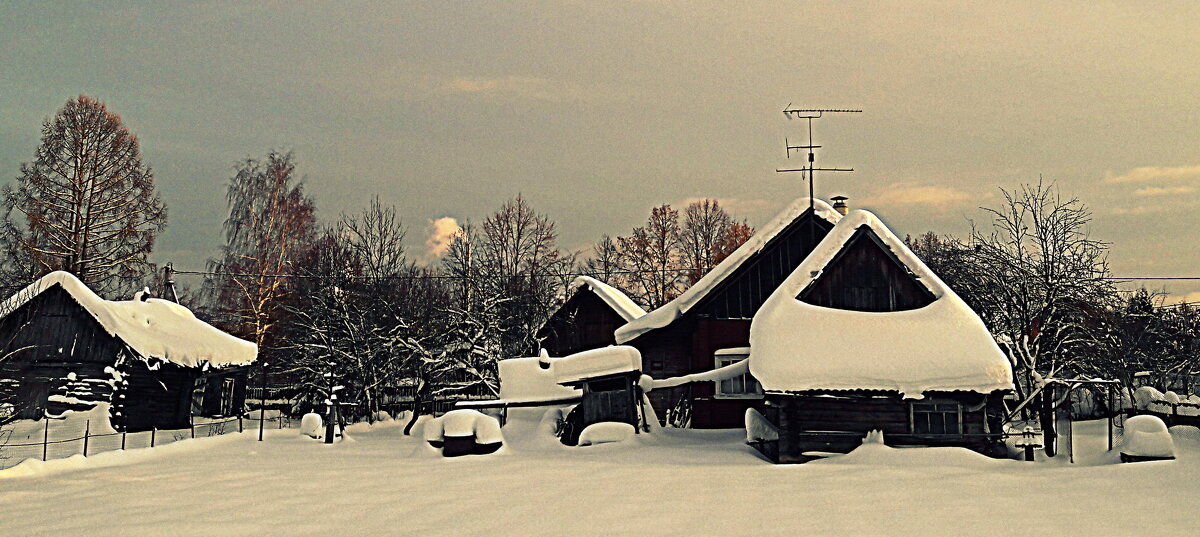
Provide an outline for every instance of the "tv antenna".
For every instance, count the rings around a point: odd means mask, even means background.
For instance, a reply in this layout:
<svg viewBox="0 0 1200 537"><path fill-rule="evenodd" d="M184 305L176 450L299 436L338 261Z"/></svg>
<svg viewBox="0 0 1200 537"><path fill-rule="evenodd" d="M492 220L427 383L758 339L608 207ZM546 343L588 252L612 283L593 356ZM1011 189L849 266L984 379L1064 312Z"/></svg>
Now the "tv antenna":
<svg viewBox="0 0 1200 537"><path fill-rule="evenodd" d="M792 151L807 150L807 159L806 164L799 168L777 169L777 173L799 172L803 175L807 171L809 188L810 209L815 215L814 186L815 172L819 171L838 172L854 172L853 168L819 168L815 166L815 154L813 150L822 147L813 144L812 127L812 120L820 118L826 113L861 113L863 110L851 109L806 109L792 108L790 102L782 112L789 119L807 119L808 135L808 145L791 145L785 136L785 149L789 160Z"/></svg>

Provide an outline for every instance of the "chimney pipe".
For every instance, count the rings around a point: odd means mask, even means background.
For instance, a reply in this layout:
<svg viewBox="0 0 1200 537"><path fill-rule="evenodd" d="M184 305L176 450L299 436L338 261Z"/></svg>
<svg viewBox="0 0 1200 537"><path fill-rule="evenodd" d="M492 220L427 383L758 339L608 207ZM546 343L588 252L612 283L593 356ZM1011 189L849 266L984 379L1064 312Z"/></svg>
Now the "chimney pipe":
<svg viewBox="0 0 1200 537"><path fill-rule="evenodd" d="M848 213L848 207L846 203L847 197L843 196L833 196L831 199L833 202L832 208L839 213L844 216Z"/></svg>

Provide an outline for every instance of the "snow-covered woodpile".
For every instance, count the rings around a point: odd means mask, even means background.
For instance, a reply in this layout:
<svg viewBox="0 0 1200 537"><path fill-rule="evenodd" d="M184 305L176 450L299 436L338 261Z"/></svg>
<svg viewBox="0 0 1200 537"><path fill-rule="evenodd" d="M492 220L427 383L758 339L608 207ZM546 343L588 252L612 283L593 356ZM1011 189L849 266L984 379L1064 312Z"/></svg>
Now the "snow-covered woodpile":
<svg viewBox="0 0 1200 537"><path fill-rule="evenodd" d="M239 411L244 397L244 374L236 370L255 361L257 346L225 333L196 318L185 306L140 295L129 301L104 301L70 273L53 271L0 304L0 330L5 352L13 354L0 364L0 376L6 381L0 396L23 409L23 417L38 418L45 412L55 414L67 410L86 410L98 402L111 402L114 425L131 430L187 425L189 414L227 414Z"/></svg>

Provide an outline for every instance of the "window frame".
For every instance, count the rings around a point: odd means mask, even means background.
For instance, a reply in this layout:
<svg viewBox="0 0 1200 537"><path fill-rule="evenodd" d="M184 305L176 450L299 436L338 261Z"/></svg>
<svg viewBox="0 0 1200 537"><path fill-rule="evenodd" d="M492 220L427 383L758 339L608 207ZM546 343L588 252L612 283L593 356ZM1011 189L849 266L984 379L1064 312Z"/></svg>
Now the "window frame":
<svg viewBox="0 0 1200 537"><path fill-rule="evenodd" d="M909 429L911 434L915 435L937 437L947 437L962 436L964 431L963 422L963 405L957 401L944 401L913 401L908 404L909 416ZM917 418L918 414L926 415L939 414L943 416L943 424L947 416L954 416L956 423L955 431L939 432L917 432ZM954 405L954 410L946 409L941 409L937 407ZM927 410L919 407L933 407Z"/></svg>
<svg viewBox="0 0 1200 537"><path fill-rule="evenodd" d="M743 388L742 392L737 392L727 393L722 390L722 384L729 381L713 381L714 387L714 393L713 397L716 399L764 399L762 385L748 372L743 375L738 377L741 381ZM747 359L749 354L714 354L714 363L715 369L735 364ZM747 381L752 381L755 387L755 391L751 392L747 392L745 388L748 383Z"/></svg>

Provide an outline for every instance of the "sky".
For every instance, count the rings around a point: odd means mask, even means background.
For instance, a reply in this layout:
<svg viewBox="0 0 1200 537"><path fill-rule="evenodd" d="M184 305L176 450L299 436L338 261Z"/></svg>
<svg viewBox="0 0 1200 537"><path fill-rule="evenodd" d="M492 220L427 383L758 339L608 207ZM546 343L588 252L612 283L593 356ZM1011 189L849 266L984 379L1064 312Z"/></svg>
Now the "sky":
<svg viewBox="0 0 1200 537"><path fill-rule="evenodd" d="M736 215L760 225L809 188L797 175L774 172L801 163L785 157L784 143L802 141L806 125L780 113L786 107L863 109L861 114L830 115L813 123L819 165L855 168L855 173L817 175L817 197L848 196L851 207L872 209L901 236L932 230L961 237L988 217L979 207L999 205L1001 191L1044 178L1092 209L1091 236L1111 244L1110 265L1117 276L1199 276L1200 142L1200 3L1190 2L920 2L532 1L500 2L7 2L0 5L0 181L12 183L38 144L41 125L71 97L84 93L104 101L138 137L169 211L169 226L157 244L154 260L196 270L218 251L226 209L223 190L238 160L290 149L324 220L363 209L374 194L399 208L412 256L427 260L452 222L479 221L518 193L557 223L561 247L585 250L603 234L625 234L644 221L652 205L715 197ZM1200 300L1200 280L1168 285L1174 299Z"/></svg>

